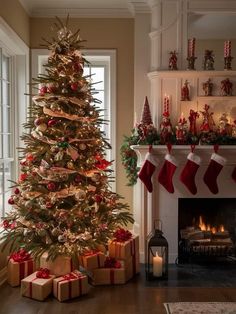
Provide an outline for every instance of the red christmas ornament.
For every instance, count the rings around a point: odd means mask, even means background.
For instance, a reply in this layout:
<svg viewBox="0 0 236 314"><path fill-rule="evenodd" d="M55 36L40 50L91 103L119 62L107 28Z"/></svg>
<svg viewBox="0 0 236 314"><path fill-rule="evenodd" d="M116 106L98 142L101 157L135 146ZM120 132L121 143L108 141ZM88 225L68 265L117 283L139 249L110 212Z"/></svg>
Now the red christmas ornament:
<svg viewBox="0 0 236 314"><path fill-rule="evenodd" d="M43 119L41 118L36 118L34 121L35 126L38 126L43 123Z"/></svg>
<svg viewBox="0 0 236 314"><path fill-rule="evenodd" d="M49 209L53 207L53 204L50 202L46 202L46 208Z"/></svg>
<svg viewBox="0 0 236 314"><path fill-rule="evenodd" d="M79 175L77 175L74 180L76 183L81 183L82 181L82 177Z"/></svg>
<svg viewBox="0 0 236 314"><path fill-rule="evenodd" d="M39 94L41 95L45 95L43 94L47 93L47 86L42 86L40 89Z"/></svg>
<svg viewBox="0 0 236 314"><path fill-rule="evenodd" d="M13 205L14 204L14 200L15 199L11 198L9 199L8 200L8 204Z"/></svg>
<svg viewBox="0 0 236 314"><path fill-rule="evenodd" d="M72 83L71 86L70 86L73 91L77 91L78 89L78 83Z"/></svg>
<svg viewBox="0 0 236 314"><path fill-rule="evenodd" d="M100 203L101 203L103 199L101 195L97 194L96 196L95 194L94 200L95 198L95 202Z"/></svg>
<svg viewBox="0 0 236 314"><path fill-rule="evenodd" d="M50 93L55 93L57 89L56 86L52 85L50 85L49 87L48 85L47 91Z"/></svg>
<svg viewBox="0 0 236 314"><path fill-rule="evenodd" d="M26 160L30 162L32 162L34 160L34 156L32 154L28 154L26 157Z"/></svg>
<svg viewBox="0 0 236 314"><path fill-rule="evenodd" d="M53 182L51 182L47 184L47 189L50 191L55 191L56 189L56 184Z"/></svg>
<svg viewBox="0 0 236 314"><path fill-rule="evenodd" d="M17 187L14 191L15 194L19 194L20 192L20 191Z"/></svg>
<svg viewBox="0 0 236 314"><path fill-rule="evenodd" d="M25 181L27 178L27 174L26 173L22 173L20 176L19 180L21 181Z"/></svg>
<svg viewBox="0 0 236 314"><path fill-rule="evenodd" d="M4 220L2 224L5 230L6 229L10 227L10 224L8 220Z"/></svg>
<svg viewBox="0 0 236 314"><path fill-rule="evenodd" d="M57 122L56 120L52 119L50 120L49 120L47 124L48 124L49 128L50 127L54 126Z"/></svg>
<svg viewBox="0 0 236 314"><path fill-rule="evenodd" d="M78 72L83 72L83 68L81 64L79 63L75 63L73 66L74 70Z"/></svg>

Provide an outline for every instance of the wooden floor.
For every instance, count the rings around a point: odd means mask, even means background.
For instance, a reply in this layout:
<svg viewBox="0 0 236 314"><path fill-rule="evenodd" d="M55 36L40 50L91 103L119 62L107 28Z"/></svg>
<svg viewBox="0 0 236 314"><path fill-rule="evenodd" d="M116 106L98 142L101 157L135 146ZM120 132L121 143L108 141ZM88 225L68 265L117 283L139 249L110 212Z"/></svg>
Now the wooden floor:
<svg viewBox="0 0 236 314"><path fill-rule="evenodd" d="M140 274L125 285L113 286L91 287L89 294L86 296L62 303L50 296L44 303L20 296L20 288L11 288L7 283L0 287L0 313L3 314L137 314L165 314L163 303L168 302L209 301L213 302L216 301L229 302L236 301L236 287L215 287L211 288L207 287L162 287L150 285L145 281L144 274Z"/></svg>

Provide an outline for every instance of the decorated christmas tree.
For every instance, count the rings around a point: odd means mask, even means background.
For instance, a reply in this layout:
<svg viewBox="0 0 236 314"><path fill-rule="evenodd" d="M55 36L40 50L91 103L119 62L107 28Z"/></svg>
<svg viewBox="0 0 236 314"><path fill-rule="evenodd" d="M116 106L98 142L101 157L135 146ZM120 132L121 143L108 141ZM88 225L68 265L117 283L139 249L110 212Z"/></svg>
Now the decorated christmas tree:
<svg viewBox="0 0 236 314"><path fill-rule="evenodd" d="M118 226L134 222L126 204L123 204L119 195L111 191L109 183L112 179L112 172L109 168L111 162L106 160L106 151L110 146L101 127L104 122L99 107L99 102L95 97L91 78L83 75L84 65L88 63L81 52L82 42L78 31L73 34L68 28L68 18L65 25L59 20L55 25L57 29L57 38L46 44L51 53L45 66L45 74L40 74L34 83L39 90L38 94L33 96L33 102L30 108L30 116L25 126L28 131L22 136L25 146L22 150L23 156L20 162L21 172L18 182L15 183L9 203L13 208L3 222L5 243L12 243L12 250L18 247L22 247L31 252L33 256L37 258L47 251L50 258L54 258L59 255L75 256L87 249L95 249L101 244L106 244Z"/></svg>

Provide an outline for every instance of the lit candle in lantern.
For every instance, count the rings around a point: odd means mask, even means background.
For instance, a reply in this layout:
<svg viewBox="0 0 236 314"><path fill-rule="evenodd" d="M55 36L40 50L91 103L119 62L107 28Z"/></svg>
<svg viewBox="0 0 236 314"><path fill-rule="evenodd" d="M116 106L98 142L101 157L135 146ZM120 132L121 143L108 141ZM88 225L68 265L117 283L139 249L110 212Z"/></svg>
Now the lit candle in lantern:
<svg viewBox="0 0 236 314"><path fill-rule="evenodd" d="M161 277L162 275L162 257L158 256L158 254L156 251L156 256L153 257L153 276L157 277Z"/></svg>

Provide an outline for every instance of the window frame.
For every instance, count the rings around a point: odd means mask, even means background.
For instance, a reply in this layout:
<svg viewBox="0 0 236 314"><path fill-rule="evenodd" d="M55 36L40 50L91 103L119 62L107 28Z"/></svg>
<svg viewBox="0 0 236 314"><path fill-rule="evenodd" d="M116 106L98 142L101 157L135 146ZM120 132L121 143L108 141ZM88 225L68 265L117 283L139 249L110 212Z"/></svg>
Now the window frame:
<svg viewBox="0 0 236 314"><path fill-rule="evenodd" d="M9 78L11 86L9 95L10 99L10 133L12 134L11 143L11 154L10 158L5 158L7 157L0 158L0 163L3 164L7 162L11 163L11 180L16 181L19 175L19 165L18 161L19 157L19 151L15 148L22 147L23 143L20 138L24 129L22 124L26 121L27 113L27 109L29 102L28 97L24 94L28 93L29 71L29 48L20 38L8 25L0 16L0 47L3 54L10 58L10 78ZM10 208L4 208L4 205L0 210L0 217L4 217ZM7 195L10 190L6 191L3 184L3 194Z"/></svg>

